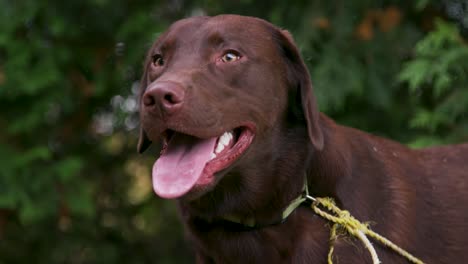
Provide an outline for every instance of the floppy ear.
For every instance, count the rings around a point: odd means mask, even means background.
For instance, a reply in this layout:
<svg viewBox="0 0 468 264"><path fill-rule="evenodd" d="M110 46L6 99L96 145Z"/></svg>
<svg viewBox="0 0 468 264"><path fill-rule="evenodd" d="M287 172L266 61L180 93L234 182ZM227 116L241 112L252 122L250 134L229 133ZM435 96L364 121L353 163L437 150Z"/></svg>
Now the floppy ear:
<svg viewBox="0 0 468 264"><path fill-rule="evenodd" d="M323 134L320 123L320 114L316 102L308 70L300 55L299 51L295 44L291 35L287 30L280 30L281 37L280 38L281 45L285 56L289 61L288 70L288 78L292 85L297 95L299 103L302 105L302 112L307 125L308 136L312 144L316 150L322 150L324 143Z"/></svg>
<svg viewBox="0 0 468 264"><path fill-rule="evenodd" d="M140 92L138 100L139 104L140 122L140 127L139 138L137 148L138 153L142 153L150 146L152 142L151 141L146 134L141 124L141 120L142 120L141 116L142 112L141 105L141 99L146 89L147 83L148 74L147 70L147 66L149 62L149 56L147 56L144 66L144 71L140 81Z"/></svg>

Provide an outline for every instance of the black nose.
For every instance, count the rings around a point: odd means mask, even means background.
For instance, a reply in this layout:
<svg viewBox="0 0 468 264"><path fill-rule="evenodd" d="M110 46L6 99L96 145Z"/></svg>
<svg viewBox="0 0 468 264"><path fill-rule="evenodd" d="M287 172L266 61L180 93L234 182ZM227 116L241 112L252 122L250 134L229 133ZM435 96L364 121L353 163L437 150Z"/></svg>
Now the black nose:
<svg viewBox="0 0 468 264"><path fill-rule="evenodd" d="M144 108L150 111L157 111L160 109L167 113L173 113L177 111L182 107L184 100L185 93L183 87L176 83L167 81L165 82L160 82L148 88L143 95L142 100Z"/></svg>

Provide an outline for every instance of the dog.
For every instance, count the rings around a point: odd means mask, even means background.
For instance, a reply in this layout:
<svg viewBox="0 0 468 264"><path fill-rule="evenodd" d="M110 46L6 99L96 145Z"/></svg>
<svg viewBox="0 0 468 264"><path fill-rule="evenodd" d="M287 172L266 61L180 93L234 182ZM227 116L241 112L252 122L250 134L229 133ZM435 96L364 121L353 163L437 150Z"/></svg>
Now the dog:
<svg viewBox="0 0 468 264"><path fill-rule="evenodd" d="M461 263L468 258L468 144L414 150L396 142L340 125L318 111L309 74L290 33L261 19L234 15L189 17L176 22L156 40L147 54L141 84L139 153L145 151L152 142L162 142L162 152L152 168L153 189L161 198L176 199L189 241L193 246L197 263L327 263L331 223L314 213L307 201L291 209L291 202L303 195L305 187L311 196L333 198L338 207L348 211L359 220L370 223L370 228L426 263ZM371 263L370 254L359 240L344 233L335 240L332 258L335 263ZM374 247L382 263L409 263L406 259L384 245L374 242Z"/></svg>

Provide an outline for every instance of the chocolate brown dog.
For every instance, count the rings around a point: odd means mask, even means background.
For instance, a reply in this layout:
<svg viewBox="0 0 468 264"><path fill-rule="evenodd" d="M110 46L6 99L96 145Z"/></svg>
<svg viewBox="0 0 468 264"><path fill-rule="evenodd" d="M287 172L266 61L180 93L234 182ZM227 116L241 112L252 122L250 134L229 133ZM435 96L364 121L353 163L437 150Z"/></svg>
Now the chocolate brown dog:
<svg viewBox="0 0 468 264"><path fill-rule="evenodd" d="M153 168L153 184L155 192L163 198L177 199L183 221L200 263L326 263L330 236L330 223L315 214L306 203L294 209L289 216L282 216L293 201L302 194L305 181L311 196L333 198L339 206L363 221L372 223L371 228L427 263L461 263L468 260L468 144L412 150L398 143L336 124L317 110L308 71L289 33L280 29L261 19L231 15L213 17L193 17L176 22L154 44L147 55L142 83L140 111L141 133L138 149L141 153L153 142L163 142L163 149ZM370 263L369 252L354 238L343 236L336 241L333 258L336 263ZM383 263L409 263L406 259L378 243L373 243Z"/></svg>

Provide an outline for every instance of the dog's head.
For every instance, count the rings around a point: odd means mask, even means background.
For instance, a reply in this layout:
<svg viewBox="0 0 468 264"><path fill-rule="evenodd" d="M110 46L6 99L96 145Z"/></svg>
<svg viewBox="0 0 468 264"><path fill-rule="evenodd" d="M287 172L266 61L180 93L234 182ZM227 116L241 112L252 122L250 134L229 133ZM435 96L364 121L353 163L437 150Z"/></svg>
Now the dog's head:
<svg viewBox="0 0 468 264"><path fill-rule="evenodd" d="M300 130L308 145L319 150L323 147L323 139L318 120L318 114L308 72L289 33L280 29L261 19L231 15L212 17L193 17L176 22L158 38L149 51L144 66L144 72L141 82L140 112L141 130L138 151L142 152L153 142L163 142L163 149L153 168L153 185L156 193L165 198L184 198L193 200L229 184L232 192L255 192L259 186L275 179L262 177L262 172L275 173L275 163L292 149L304 144L304 140L296 139L292 130ZM225 196L230 191L222 190ZM284 141L296 142L289 145Z"/></svg>

